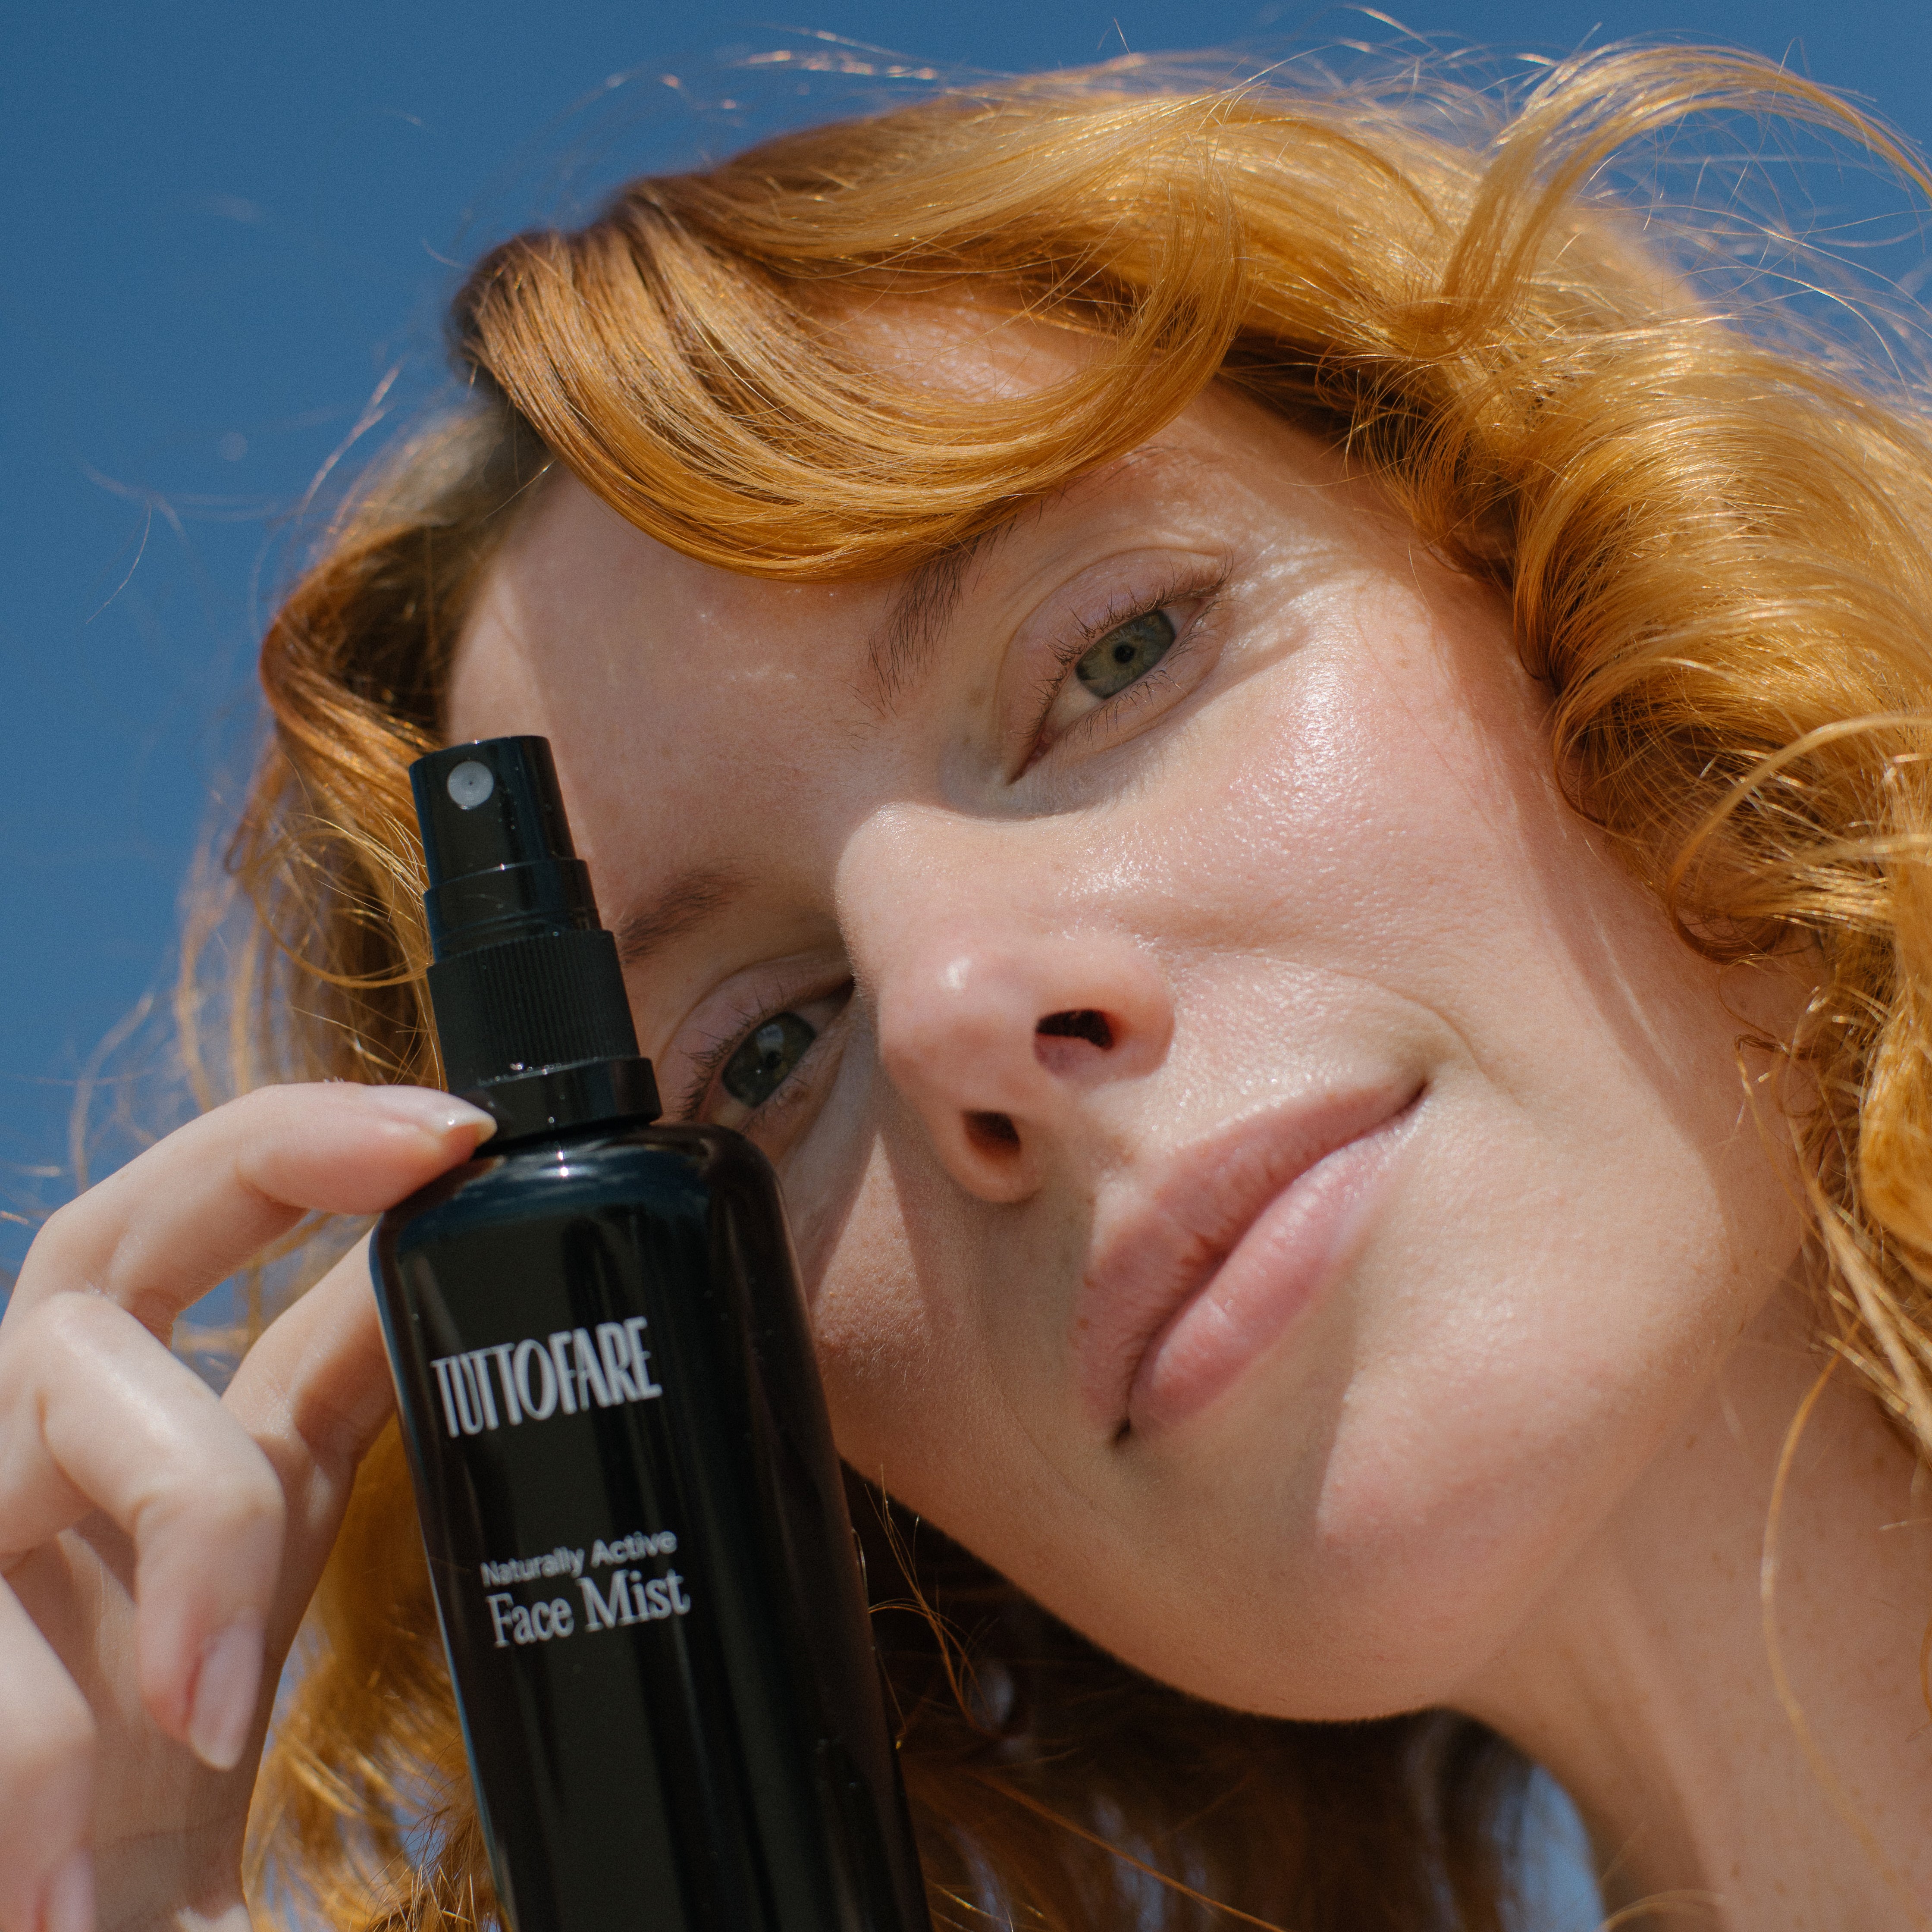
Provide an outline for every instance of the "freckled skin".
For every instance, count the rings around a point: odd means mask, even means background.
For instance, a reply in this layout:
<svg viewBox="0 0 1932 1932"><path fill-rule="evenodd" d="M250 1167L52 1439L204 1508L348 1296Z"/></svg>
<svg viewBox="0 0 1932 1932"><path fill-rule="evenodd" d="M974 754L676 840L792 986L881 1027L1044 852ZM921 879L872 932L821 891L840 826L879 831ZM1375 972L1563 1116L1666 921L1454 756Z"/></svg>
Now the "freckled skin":
<svg viewBox="0 0 1932 1932"><path fill-rule="evenodd" d="M801 956L856 983L814 1093L771 1132L807 1260L834 1420L843 1452L1114 1651L1206 1696L1285 1715L1355 1717L1441 1700L1490 1655L1652 1454L1793 1258L1798 1222L1741 1103L1721 988L1561 804L1550 775L1543 692L1522 673L1498 603L1445 571L1307 438L1231 395L1206 397L1142 457L1028 514L976 562L928 676L886 717L865 690L866 651L890 610L892 585L778 586L707 568L655 545L567 481L554 486L494 573L460 656L452 734L547 733L608 914L698 864L743 874L750 896L634 976L640 1032L675 1092L724 985ZM1209 1408L1178 1429L1116 1439L1076 1399L1067 1337L1089 1244L1152 1159L1241 1115L1340 1082L1405 1081L1423 1093L1394 1186L1341 1277ZM1109 734L1064 740L1018 775L1012 724L1038 680L1016 641L1052 630L1097 566L1112 590L1168 582L1172 558L1204 559L1224 580L1172 680ZM1129 1068L1106 1056L1012 1106L1026 1163L1024 1198L998 1198L956 1124L1034 1078L1033 1022L1124 973L1150 976L1164 1046ZM964 959L1012 992L991 1022L949 1008L944 974ZM951 342L968 382L1010 352L998 338ZM1787 1001L1789 988L1745 985L1731 998ZM920 1047L901 1070L891 1040L909 1028Z"/></svg>

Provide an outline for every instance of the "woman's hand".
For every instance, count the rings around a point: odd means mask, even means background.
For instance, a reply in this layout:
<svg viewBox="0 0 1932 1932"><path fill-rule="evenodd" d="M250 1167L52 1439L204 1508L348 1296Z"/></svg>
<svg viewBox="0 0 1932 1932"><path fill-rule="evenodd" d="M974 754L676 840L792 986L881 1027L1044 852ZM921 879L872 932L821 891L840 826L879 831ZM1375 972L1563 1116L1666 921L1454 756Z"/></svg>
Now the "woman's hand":
<svg viewBox="0 0 1932 1932"><path fill-rule="evenodd" d="M358 1462L391 1411L394 1397L362 1244L260 1339L220 1399L167 1348L176 1316L312 1210L362 1216L382 1210L469 1155L494 1124L481 1111L428 1090L333 1084L264 1089L218 1108L167 1138L53 1216L32 1246L0 1328L0 1932L87 1932L95 1920L116 1928L176 1924L176 1912L240 1915L239 1852L250 1790L278 1674L339 1526Z"/></svg>

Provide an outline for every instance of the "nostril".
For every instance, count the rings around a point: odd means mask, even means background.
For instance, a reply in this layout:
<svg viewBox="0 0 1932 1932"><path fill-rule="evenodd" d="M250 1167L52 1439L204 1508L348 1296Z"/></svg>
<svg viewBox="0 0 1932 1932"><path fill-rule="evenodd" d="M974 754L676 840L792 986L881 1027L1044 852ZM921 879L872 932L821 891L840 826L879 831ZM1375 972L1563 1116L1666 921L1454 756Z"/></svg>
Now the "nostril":
<svg viewBox="0 0 1932 1932"><path fill-rule="evenodd" d="M968 1138L981 1152L1009 1154L1020 1147L1020 1136L1011 1118L1005 1113L995 1112L970 1112L964 1116Z"/></svg>
<svg viewBox="0 0 1932 1932"><path fill-rule="evenodd" d="M1036 1028L1036 1035L1053 1037L1067 1037L1084 1040L1103 1052L1112 1049L1114 1042L1113 1030L1105 1014L1094 1010L1077 1010L1052 1013L1041 1019Z"/></svg>

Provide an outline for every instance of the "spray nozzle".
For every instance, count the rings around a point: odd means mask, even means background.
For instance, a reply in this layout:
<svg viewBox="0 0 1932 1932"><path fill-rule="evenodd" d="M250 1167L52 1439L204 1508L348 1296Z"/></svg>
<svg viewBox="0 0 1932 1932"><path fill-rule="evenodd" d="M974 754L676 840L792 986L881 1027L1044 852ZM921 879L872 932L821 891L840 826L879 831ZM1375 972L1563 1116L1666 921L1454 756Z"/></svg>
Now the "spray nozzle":
<svg viewBox="0 0 1932 1932"><path fill-rule="evenodd" d="M658 1108L649 1064L640 1058L613 937L601 926L586 868L575 854L548 744L542 737L518 736L479 741L430 754L410 770L429 881L424 901L434 960L428 976L448 1087L496 1114L502 1133L524 1133L600 1118L654 1117Z"/></svg>

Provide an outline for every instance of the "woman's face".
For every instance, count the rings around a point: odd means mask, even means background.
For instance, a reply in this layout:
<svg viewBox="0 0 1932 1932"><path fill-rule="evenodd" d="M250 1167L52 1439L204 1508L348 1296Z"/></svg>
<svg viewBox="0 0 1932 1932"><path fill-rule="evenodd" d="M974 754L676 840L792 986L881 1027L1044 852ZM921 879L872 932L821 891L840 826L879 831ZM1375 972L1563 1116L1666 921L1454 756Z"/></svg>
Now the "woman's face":
<svg viewBox="0 0 1932 1932"><path fill-rule="evenodd" d="M1501 603L1446 570L1316 442L1232 394L1211 393L1135 455L1020 516L978 548L894 580L788 586L697 564L649 540L567 478L549 487L490 574L459 658L450 734L547 734L670 1112L741 1127L778 1166L808 1276L836 1437L845 1456L1112 1652L1185 1689L1274 1714L1348 1718L1455 1700L1607 1515L1792 1258L1798 1221L1742 1103L1725 991L1562 804L1551 778L1544 692L1520 668ZM874 346L970 394L1049 380L1068 366L1052 334L916 315L870 324Z"/></svg>

